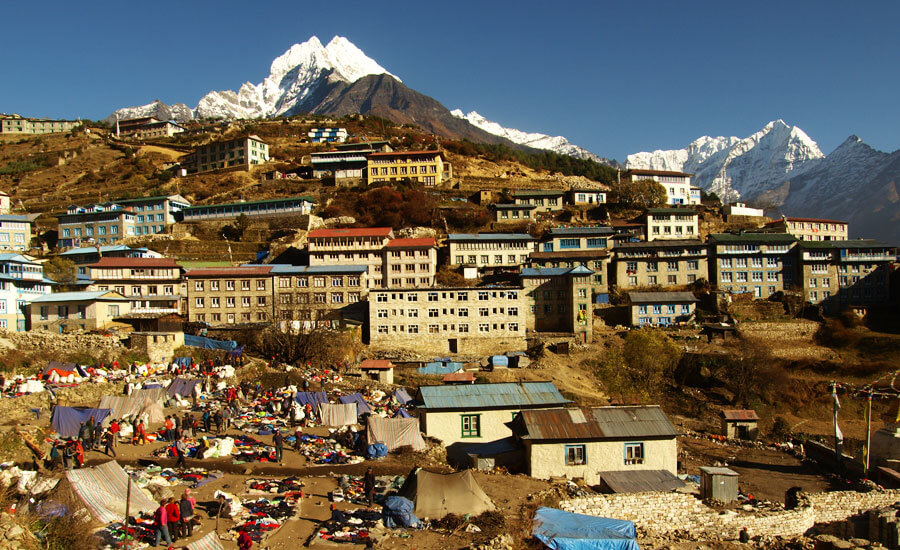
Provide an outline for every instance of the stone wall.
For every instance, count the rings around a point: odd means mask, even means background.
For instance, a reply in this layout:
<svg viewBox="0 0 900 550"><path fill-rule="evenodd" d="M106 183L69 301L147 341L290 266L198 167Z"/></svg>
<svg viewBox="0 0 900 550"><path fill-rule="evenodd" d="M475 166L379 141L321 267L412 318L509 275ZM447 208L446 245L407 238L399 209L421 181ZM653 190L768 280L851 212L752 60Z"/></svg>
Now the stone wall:
<svg viewBox="0 0 900 550"><path fill-rule="evenodd" d="M704 536L726 539L736 539L742 528L747 528L751 536L797 536L805 533L818 523L841 521L865 511L900 501L900 490L860 493L849 491L824 493L808 495L808 503L794 510L773 509L748 511L718 510L705 506L695 495L679 493L644 493L600 495L568 500L559 504L562 509L577 513L634 521L637 527L649 535L663 535L676 532L689 538Z"/></svg>

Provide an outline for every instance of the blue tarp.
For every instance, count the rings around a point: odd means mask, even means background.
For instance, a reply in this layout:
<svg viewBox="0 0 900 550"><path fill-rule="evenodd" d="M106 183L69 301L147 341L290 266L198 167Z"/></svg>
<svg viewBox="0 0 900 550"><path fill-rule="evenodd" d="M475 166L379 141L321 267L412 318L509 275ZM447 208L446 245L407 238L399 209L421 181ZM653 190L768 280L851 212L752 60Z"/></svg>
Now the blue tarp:
<svg viewBox="0 0 900 550"><path fill-rule="evenodd" d="M312 406L314 411L318 409L318 405L322 403L328 403L326 392L297 392L295 396L295 401L304 406L309 403Z"/></svg>
<svg viewBox="0 0 900 550"><path fill-rule="evenodd" d="M404 527L417 527L419 524L419 520L414 513L414 505L412 501L403 497L394 495L386 497L383 507L384 525L389 528Z"/></svg>
<svg viewBox="0 0 900 550"><path fill-rule="evenodd" d="M177 395L184 397L189 397L193 396L194 387L203 382L201 379L187 379L178 377L174 379L167 389L167 394L169 397L173 397Z"/></svg>
<svg viewBox="0 0 900 550"><path fill-rule="evenodd" d="M595 299L595 303L602 304L606 304L610 303L609 294L607 293L600 293L596 295Z"/></svg>
<svg viewBox="0 0 900 550"><path fill-rule="evenodd" d="M504 355L495 355L491 357L491 364L494 366L507 366L508 368L509 362L509 358Z"/></svg>
<svg viewBox="0 0 900 550"><path fill-rule="evenodd" d="M541 507L536 511L533 523L532 534L552 550L639 550L636 538L634 523L630 521L584 515L546 507Z"/></svg>
<svg viewBox="0 0 900 550"><path fill-rule="evenodd" d="M412 416L404 409L400 409L395 413L394 418L400 417L401 418L411 418Z"/></svg>
<svg viewBox="0 0 900 550"><path fill-rule="evenodd" d="M190 368L192 361L192 357L177 357L172 361L181 367L186 368Z"/></svg>
<svg viewBox="0 0 900 550"><path fill-rule="evenodd" d="M381 443L374 443L367 446L366 455L367 459L372 459L376 458L385 457L388 452L388 448L385 444Z"/></svg>
<svg viewBox="0 0 900 550"><path fill-rule="evenodd" d="M245 345L241 345L228 352L229 359L230 358L235 358L241 356L245 347Z"/></svg>
<svg viewBox="0 0 900 550"><path fill-rule="evenodd" d="M431 362L417 369L418 374L444 375L462 370L463 364L459 362Z"/></svg>
<svg viewBox="0 0 900 550"><path fill-rule="evenodd" d="M395 390L392 397L402 405L409 403L412 399L408 393L404 388L399 388Z"/></svg>
<svg viewBox="0 0 900 550"><path fill-rule="evenodd" d="M213 349L229 351L237 347L237 343L231 340L221 341L199 336L185 334L184 338L184 342L186 346L196 347L206 349Z"/></svg>
<svg viewBox="0 0 900 550"><path fill-rule="evenodd" d="M339 397L339 401L344 404L357 403L357 414L360 415L373 412L371 408L359 392L345 396Z"/></svg>
<svg viewBox="0 0 900 550"><path fill-rule="evenodd" d="M63 406L54 406L51 423L53 429L63 437L77 437L79 430L81 424L89 420L93 416L95 424L101 422L110 414L110 409L79 408Z"/></svg>

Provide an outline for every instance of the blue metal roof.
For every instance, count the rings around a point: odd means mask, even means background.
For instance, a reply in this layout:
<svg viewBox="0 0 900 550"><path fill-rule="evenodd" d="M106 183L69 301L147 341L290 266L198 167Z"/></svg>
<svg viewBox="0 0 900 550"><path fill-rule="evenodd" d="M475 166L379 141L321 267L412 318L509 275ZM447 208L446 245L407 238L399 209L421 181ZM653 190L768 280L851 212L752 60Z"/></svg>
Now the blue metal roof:
<svg viewBox="0 0 900 550"><path fill-rule="evenodd" d="M477 234L448 234L448 240L453 241L488 240L537 240L529 234L491 233L481 233Z"/></svg>
<svg viewBox="0 0 900 550"><path fill-rule="evenodd" d="M421 386L416 399L422 403L421 408L430 409L482 409L548 406L569 403L560 393L552 382L522 382L518 383L504 383L463 385Z"/></svg>
<svg viewBox="0 0 900 550"><path fill-rule="evenodd" d="M609 235L614 233L613 228L608 226L595 226L591 227L555 227L550 229L549 234L553 236L560 235Z"/></svg>
<svg viewBox="0 0 900 550"><path fill-rule="evenodd" d="M59 254L62 256L97 253L97 247L81 247L68 250ZM132 249L125 245L108 245L100 247L100 254L105 253L119 251L128 251ZM140 250L139 248L134 250Z"/></svg>
<svg viewBox="0 0 900 550"><path fill-rule="evenodd" d="M21 215L10 215L0 215L0 221L21 222L28 222L29 220L27 216Z"/></svg>
<svg viewBox="0 0 900 550"><path fill-rule="evenodd" d="M523 268L521 271L521 277L549 277L569 275L592 275L594 272L584 266L578 266L574 268Z"/></svg>
<svg viewBox="0 0 900 550"><path fill-rule="evenodd" d="M330 274L345 273L349 274L364 273L368 270L366 265L331 265L309 266L297 266L286 264L269 264L272 268L271 272L281 274Z"/></svg>
<svg viewBox="0 0 900 550"><path fill-rule="evenodd" d="M0 253L0 262L10 262L21 263L36 264L38 263L20 253Z"/></svg>

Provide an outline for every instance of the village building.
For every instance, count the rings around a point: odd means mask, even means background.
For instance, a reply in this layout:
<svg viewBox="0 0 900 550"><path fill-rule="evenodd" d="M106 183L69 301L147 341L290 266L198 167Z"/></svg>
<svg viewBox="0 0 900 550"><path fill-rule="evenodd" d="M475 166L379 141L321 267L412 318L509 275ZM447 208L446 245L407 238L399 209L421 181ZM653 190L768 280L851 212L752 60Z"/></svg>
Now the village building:
<svg viewBox="0 0 900 550"><path fill-rule="evenodd" d="M229 168L240 170L247 170L254 166L264 164L269 161L269 147L262 139L254 135L250 135L225 141L215 142L200 146L183 158L182 163L188 174L194 174Z"/></svg>
<svg viewBox="0 0 900 550"><path fill-rule="evenodd" d="M115 243L121 240L135 235L135 214L131 209L115 203L89 205L84 207L75 205L69 206L66 214L58 215L58 247L62 248L79 247L85 244L96 244L101 246Z"/></svg>
<svg viewBox="0 0 900 550"><path fill-rule="evenodd" d="M175 356L175 350L184 346L184 332L164 332L156 331L148 332L140 331L130 332L129 339L129 349L133 350L147 356L151 362L164 363L168 361Z"/></svg>
<svg viewBox="0 0 900 550"><path fill-rule="evenodd" d="M371 380L386 384L393 384L394 378L394 370L395 366L390 360L382 359L365 359L360 363L359 368L365 377Z"/></svg>
<svg viewBox="0 0 900 550"><path fill-rule="evenodd" d="M600 189L572 187L567 193L567 199L570 204L579 207L590 207L607 203L607 190Z"/></svg>
<svg viewBox="0 0 900 550"><path fill-rule="evenodd" d="M172 258L151 258L103 257L95 263L86 266L86 274L91 281L86 290L91 291L112 291L131 300L130 314L157 314L178 313L182 311L181 303L182 297L182 276L183 270Z"/></svg>
<svg viewBox="0 0 900 550"><path fill-rule="evenodd" d="M29 217L21 215L0 214L0 250L24 252L30 248L31 238L31 230L32 226Z"/></svg>
<svg viewBox="0 0 900 550"><path fill-rule="evenodd" d="M623 239L627 239L630 241L641 241L646 240L646 224L632 220L610 219L609 224L613 231Z"/></svg>
<svg viewBox="0 0 900 550"><path fill-rule="evenodd" d="M877 240L802 240L797 243L800 281L805 299L814 304L822 304L830 313L837 313L845 309L887 303L890 299L890 281L893 263L897 260L896 249Z"/></svg>
<svg viewBox="0 0 900 550"><path fill-rule="evenodd" d="M764 229L792 235L801 241L844 241L849 238L848 223L843 221L824 219L787 217L783 216L781 219L765 224Z"/></svg>
<svg viewBox="0 0 900 550"><path fill-rule="evenodd" d="M134 214L134 232L135 236L164 233L171 226L180 220L182 210L191 206L190 202L179 194L173 194L120 200L115 203L126 209L130 209Z"/></svg>
<svg viewBox="0 0 900 550"><path fill-rule="evenodd" d="M557 212L563 210L564 204L565 191L558 190L522 189L513 191L512 198L517 205L521 205L534 206L534 214L538 214L548 212Z"/></svg>
<svg viewBox="0 0 900 550"><path fill-rule="evenodd" d="M537 207L533 205L523 204L492 204L495 215L495 221L500 223L509 222L531 221L534 218L532 213Z"/></svg>
<svg viewBox="0 0 900 550"><path fill-rule="evenodd" d="M392 228L340 228L336 229L318 229L311 231L307 235L310 265L362 265L368 267L367 288L406 288L429 287L433 285L437 267L437 245L434 238L408 238L394 239Z"/></svg>
<svg viewBox="0 0 900 550"><path fill-rule="evenodd" d="M699 212L684 208L652 208L645 211L646 233L648 241L667 239L692 239L699 238Z"/></svg>
<svg viewBox="0 0 900 550"><path fill-rule="evenodd" d="M60 333L81 330L87 331L104 329L111 325L118 316L130 314L131 300L113 291L80 291L78 292L64 292L48 294L37 297L26 304L26 315L30 330L44 330Z"/></svg>
<svg viewBox="0 0 900 550"><path fill-rule="evenodd" d="M83 266L95 263L103 257L130 258L162 258L164 255L144 247L133 248L126 245L109 245L101 246L97 246L93 246L73 248L60 253L59 256L72 262L79 266ZM86 268L79 267L80 271L87 275Z"/></svg>
<svg viewBox="0 0 900 550"><path fill-rule="evenodd" d="M701 190L691 185L692 174L674 171L668 171L644 169L630 169L624 174L625 178L631 181L651 180L655 181L664 187L666 191L668 205L699 205L701 201Z"/></svg>
<svg viewBox="0 0 900 550"><path fill-rule="evenodd" d="M400 181L407 180L429 186L441 185L453 178L452 166L446 159L442 151L406 151L404 152L384 152L368 153L367 158L367 165L368 183Z"/></svg>
<svg viewBox="0 0 900 550"><path fill-rule="evenodd" d="M116 135L119 137L128 137L136 139L162 138L171 137L177 134L184 132L185 128L173 121L169 120L164 121L160 120L155 117L150 116L128 119L116 120Z"/></svg>
<svg viewBox="0 0 900 550"><path fill-rule="evenodd" d="M765 211L761 208L748 207L744 202L737 202L724 206L721 210L726 221L731 221L734 217L755 218L759 218L764 217Z"/></svg>
<svg viewBox="0 0 900 550"><path fill-rule="evenodd" d="M83 125L80 120L73 121L67 120L57 120L38 118L29 118L14 114L10 115L4 114L0 114L0 134L38 134L61 133L68 132L77 126Z"/></svg>
<svg viewBox="0 0 900 550"><path fill-rule="evenodd" d="M311 143L342 143L346 141L349 135L346 128L330 127L325 127L321 128L311 128L307 134L307 135Z"/></svg>
<svg viewBox="0 0 900 550"><path fill-rule="evenodd" d="M367 153L372 152L394 152L389 140L377 140L375 141L365 141L346 143L338 143L334 145L334 149L341 151L366 151Z"/></svg>
<svg viewBox="0 0 900 550"><path fill-rule="evenodd" d="M300 266L270 264L272 268L271 273L275 280L273 286L275 295L273 301L274 317L282 326L296 329L328 328L337 329L346 327L348 321L354 324L361 324L365 317L364 304L360 304L367 293L367 265L334 265Z"/></svg>
<svg viewBox="0 0 900 550"><path fill-rule="evenodd" d="M659 406L609 406L590 408L554 408L524 409L513 420L515 437L524 445L526 466L529 476L540 479L548 479L552 477L579 478L589 485L604 485L615 491L622 478L645 479L647 473L656 473L659 480L676 480L678 456L676 439L678 432Z"/></svg>
<svg viewBox="0 0 900 550"><path fill-rule="evenodd" d="M218 204L190 206L181 210L182 221L187 222L234 219L243 215L249 218L282 216L307 215L311 213L315 202L314 198L307 196Z"/></svg>
<svg viewBox="0 0 900 550"><path fill-rule="evenodd" d="M699 240L660 240L651 242L617 242L610 270L613 284L619 289L629 289L649 287L669 288L686 286L708 277L708 246Z"/></svg>
<svg viewBox="0 0 900 550"><path fill-rule="evenodd" d="M484 444L492 443L513 437L509 424L522 410L554 408L564 406L571 402L562 396L552 382L518 382L462 385L420 386L414 400L418 411L421 431L427 436L441 440L448 453L448 458L457 459L464 457L466 451Z"/></svg>
<svg viewBox="0 0 900 550"><path fill-rule="evenodd" d="M4 191L0 191L0 214L6 214L10 213L11 208L10 195Z"/></svg>
<svg viewBox="0 0 900 550"><path fill-rule="evenodd" d="M735 439L754 440L758 437L759 431L758 426L759 418L755 410L726 409L720 412L720 426L722 435L730 439Z"/></svg>
<svg viewBox="0 0 900 550"><path fill-rule="evenodd" d="M312 177L319 179L331 177L337 182L351 180L362 181L366 176L366 170L368 163L367 155L375 151L371 149L352 149L348 150L339 150L310 153L310 162L312 166Z"/></svg>
<svg viewBox="0 0 900 550"><path fill-rule="evenodd" d="M421 354L433 354L459 353L489 355L504 351L521 351L526 349L526 301L522 287L498 287L395 289L374 290L369 294L368 309L368 341L373 348L391 349L398 348L415 350Z"/></svg>
<svg viewBox="0 0 900 550"><path fill-rule="evenodd" d="M583 266L572 268L523 268L521 275L528 306L528 314L526 324L529 333L564 333L573 335L578 343L588 343L592 342L593 310L591 306L592 297L591 270Z"/></svg>
<svg viewBox="0 0 900 550"><path fill-rule="evenodd" d="M477 234L449 234L448 241L450 264L456 266L469 265L480 269L494 269L501 268L517 269L528 262L529 255L534 251L536 239L529 234L497 233L481 233Z"/></svg>
<svg viewBox="0 0 900 550"><path fill-rule="evenodd" d="M185 275L187 283L187 298L185 306L189 323L205 323L211 326L224 326L237 324L266 323L272 321L274 303L272 265L264 266L246 266L222 268L201 268L188 270Z"/></svg>
<svg viewBox="0 0 900 550"><path fill-rule="evenodd" d="M676 292L627 292L627 300L629 311L630 326L640 327L649 326L670 326L691 321L694 317L697 300L691 292Z"/></svg>
<svg viewBox="0 0 900 550"><path fill-rule="evenodd" d="M592 271L591 280L592 300L604 303L608 301L609 281L607 275L612 250L615 245L615 239L619 237L609 226L596 226L594 227L565 227L551 228L538 245L538 250L529 255L530 266L536 268L570 268L584 266Z"/></svg>
<svg viewBox="0 0 900 550"><path fill-rule="evenodd" d="M55 283L44 277L42 265L29 256L15 253L0 253L0 329L20 332L26 330L25 308L27 303L31 302L34 298L50 294Z"/></svg>
<svg viewBox="0 0 900 550"><path fill-rule="evenodd" d="M789 234L769 233L751 233L742 231L738 233L711 234L708 240L713 257L710 266L710 280L719 290L734 293L752 293L755 298L766 298L778 292L793 288L796 283L795 276L796 263L794 255L795 237Z"/></svg>

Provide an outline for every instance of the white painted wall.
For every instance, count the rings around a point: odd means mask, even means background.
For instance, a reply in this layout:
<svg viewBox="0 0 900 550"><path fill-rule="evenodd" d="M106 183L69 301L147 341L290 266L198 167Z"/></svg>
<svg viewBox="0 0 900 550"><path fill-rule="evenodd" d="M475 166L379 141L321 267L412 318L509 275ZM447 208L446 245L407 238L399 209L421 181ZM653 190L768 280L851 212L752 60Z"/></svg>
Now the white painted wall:
<svg viewBox="0 0 900 550"><path fill-rule="evenodd" d="M529 462L530 476L541 479L548 479L552 476L572 478L583 478L587 484L594 485L600 483L600 473L610 471L665 470L677 475L677 446L675 438L661 440L644 440L644 464L625 464L624 444L628 442L641 442L641 440L623 441L583 442L585 446L585 465L566 465L565 447L567 443L527 443L526 457ZM583 444L575 441L568 444Z"/></svg>

